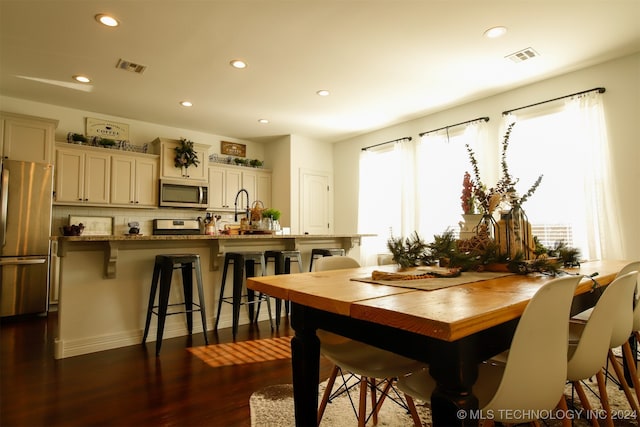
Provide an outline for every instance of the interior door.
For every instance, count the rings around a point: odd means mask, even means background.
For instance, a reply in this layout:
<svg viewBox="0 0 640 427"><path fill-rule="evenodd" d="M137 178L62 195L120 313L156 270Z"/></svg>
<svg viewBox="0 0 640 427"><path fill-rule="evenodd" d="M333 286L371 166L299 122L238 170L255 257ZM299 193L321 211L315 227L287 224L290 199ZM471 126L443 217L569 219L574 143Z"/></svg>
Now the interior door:
<svg viewBox="0 0 640 427"><path fill-rule="evenodd" d="M324 234L331 234L332 230L332 226L329 213L330 211L330 175L324 172L310 171L301 171L301 191L300 204L301 232L315 235Z"/></svg>

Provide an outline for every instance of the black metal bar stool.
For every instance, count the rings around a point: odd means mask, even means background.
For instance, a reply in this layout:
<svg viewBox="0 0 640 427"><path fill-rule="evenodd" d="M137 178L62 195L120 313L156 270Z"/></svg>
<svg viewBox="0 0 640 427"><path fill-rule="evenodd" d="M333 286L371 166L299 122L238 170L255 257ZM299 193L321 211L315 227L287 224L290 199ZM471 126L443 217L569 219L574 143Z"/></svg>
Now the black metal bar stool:
<svg viewBox="0 0 640 427"><path fill-rule="evenodd" d="M142 343L144 344L148 335L151 317L152 313L158 316L156 351L156 355L159 355L162 342L163 333L166 316L171 315L185 313L187 322L188 331L191 336L193 324L192 312L199 311L201 315L205 343L208 344L204 296L201 272L200 257L196 254L170 254L166 255L156 255L144 332ZM184 298L184 302L168 304L172 278L174 269L181 269ZM193 303L193 272L194 268L195 271L199 303ZM182 304L185 310L168 312L168 308ZM159 281L160 291L158 297L158 305L154 305Z"/></svg>
<svg viewBox="0 0 640 427"><path fill-rule="evenodd" d="M328 256L345 256L345 250L341 248L332 248L328 249L322 248L314 248L311 252L309 272L313 271L313 263L315 259Z"/></svg>
<svg viewBox="0 0 640 427"><path fill-rule="evenodd" d="M269 251L265 251L265 261L267 265L272 258L275 263L274 273L277 275L282 274L291 274L291 261L297 261L298 267L298 272L303 272L303 267L301 253L299 250L271 250ZM276 328L278 328L280 324L282 301L281 299L276 299ZM285 301L285 311L288 316L289 313L289 301ZM258 305L258 311L260 306Z"/></svg>
<svg viewBox="0 0 640 427"><path fill-rule="evenodd" d="M240 309L242 305L248 305L249 317L250 322L254 322L254 305L264 300L267 302L268 311L271 328L273 331L273 324L269 296L265 294L259 293L257 301L254 297L254 291L247 288L246 299L245 303L241 300L243 296L242 292L245 285L245 277L254 277L256 261L260 263L262 276L266 270L264 252L260 251L254 251L252 252L226 252L218 302L218 310L216 318L215 329L219 328L218 327L223 302L228 303L233 305L233 323L232 327L233 337L235 338L238 329ZM233 293L231 297L224 297L224 292L226 283L228 268L231 263L233 266ZM255 317L257 321L257 314Z"/></svg>

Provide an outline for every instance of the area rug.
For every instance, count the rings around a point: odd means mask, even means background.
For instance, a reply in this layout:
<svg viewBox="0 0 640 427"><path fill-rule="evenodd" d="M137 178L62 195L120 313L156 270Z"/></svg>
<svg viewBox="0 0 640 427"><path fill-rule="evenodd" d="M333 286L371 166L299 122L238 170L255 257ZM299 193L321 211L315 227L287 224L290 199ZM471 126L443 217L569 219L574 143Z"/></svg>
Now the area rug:
<svg viewBox="0 0 640 427"><path fill-rule="evenodd" d="M266 387L254 393L250 399L251 427L289 427L295 425L294 416L293 391L291 383ZM349 398L344 394L331 401L327 406L320 427L333 427L354 426L358 424L355 413ZM622 391L612 382L608 382L607 390L613 414L617 416L614 420L614 426L638 426L636 420ZM393 402L388 400L382 405L378 420L378 426L387 427L396 427L413 426L413 421L405 409ZM576 398L576 405L572 408L571 401L572 393L571 386L567 386L565 393L569 401L570 415L573 419L573 425L577 427L586 427L591 425L585 417L584 413ZM432 426L429 406L421 401L415 400L417 411L424 427ZM552 427L561 427L561 421L552 413L547 417L541 420L541 425ZM596 413L601 415L601 406L597 398L587 391L591 403ZM357 409L358 391L356 387L350 394ZM326 387L326 381L319 385L319 401ZM600 424L604 426L604 419L600 419ZM366 425L373 425L370 420Z"/></svg>
<svg viewBox="0 0 640 427"><path fill-rule="evenodd" d="M223 344L219 344L197 347L193 347L186 349L191 353L212 367L217 367L261 362L291 358L290 343L292 337L287 337L282 337L254 340Z"/></svg>

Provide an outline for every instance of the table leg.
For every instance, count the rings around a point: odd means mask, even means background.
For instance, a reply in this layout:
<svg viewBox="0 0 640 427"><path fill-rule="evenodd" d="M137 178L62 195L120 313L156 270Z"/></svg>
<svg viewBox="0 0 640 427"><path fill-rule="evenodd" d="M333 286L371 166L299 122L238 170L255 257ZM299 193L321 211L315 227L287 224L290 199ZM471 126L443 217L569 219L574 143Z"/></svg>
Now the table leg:
<svg viewBox="0 0 640 427"><path fill-rule="evenodd" d="M291 321L295 334L291 341L293 381L293 387L295 410L295 420L296 426L317 426L318 395L320 350L320 343L316 333L316 328L305 322L305 307L292 303L292 317Z"/></svg>
<svg viewBox="0 0 640 427"><path fill-rule="evenodd" d="M432 418L434 426L478 426L478 400L472 393L472 387L478 377L478 369L477 362L473 356L474 352L472 348L466 348L463 342L447 343L443 342L435 345L443 348L434 349L434 354L440 355L433 359L429 367L429 372L438 384L431 397Z"/></svg>

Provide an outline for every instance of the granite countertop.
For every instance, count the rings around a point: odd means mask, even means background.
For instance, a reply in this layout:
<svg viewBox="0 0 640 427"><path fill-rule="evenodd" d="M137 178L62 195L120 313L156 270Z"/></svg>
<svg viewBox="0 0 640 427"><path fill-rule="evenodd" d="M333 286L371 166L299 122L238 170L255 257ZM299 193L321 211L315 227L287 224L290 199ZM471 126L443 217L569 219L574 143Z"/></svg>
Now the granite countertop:
<svg viewBox="0 0 640 427"><path fill-rule="evenodd" d="M338 238L346 238L368 236L372 236L367 234L355 234L312 235L307 234L299 235L254 234L232 235L132 235L99 235L71 236L52 236L51 240L70 242L89 242L93 241L98 242L121 241L141 240L156 241L197 240L225 240L268 239L297 239Z"/></svg>

